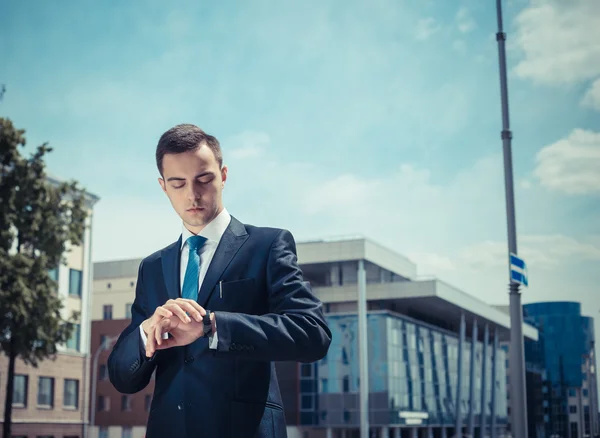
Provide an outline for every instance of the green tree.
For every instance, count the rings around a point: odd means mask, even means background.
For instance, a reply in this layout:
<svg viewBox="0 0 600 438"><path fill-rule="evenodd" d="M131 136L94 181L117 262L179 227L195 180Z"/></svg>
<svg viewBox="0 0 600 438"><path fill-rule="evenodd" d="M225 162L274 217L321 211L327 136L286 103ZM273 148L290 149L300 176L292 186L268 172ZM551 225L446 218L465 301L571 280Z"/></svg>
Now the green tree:
<svg viewBox="0 0 600 438"><path fill-rule="evenodd" d="M58 286L48 272L63 263L67 243L77 246L82 243L87 213L84 191L77 186L77 182L58 183L46 177L44 156L53 150L46 144L41 145L29 158L23 157L18 148L25 146L24 130L17 130L9 119L0 118L0 347L9 360L8 365L3 433L5 438L10 438L14 381L15 362L18 357L28 364L37 367L39 362L47 358L54 358L57 351L57 345L67 342L80 315L75 313L65 320L61 315L63 304L58 295Z"/></svg>

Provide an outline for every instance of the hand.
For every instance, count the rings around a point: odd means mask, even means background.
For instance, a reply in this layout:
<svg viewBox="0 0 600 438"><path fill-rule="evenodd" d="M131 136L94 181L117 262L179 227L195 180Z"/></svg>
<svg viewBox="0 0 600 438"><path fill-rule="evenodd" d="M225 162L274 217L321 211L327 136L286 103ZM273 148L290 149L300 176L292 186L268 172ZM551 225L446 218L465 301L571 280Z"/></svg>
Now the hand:
<svg viewBox="0 0 600 438"><path fill-rule="evenodd" d="M201 322L206 312L196 301L182 298L177 298L179 299L167 301L164 305L157 308L152 316L142 323L142 328L148 339L146 347L147 355L148 353L148 345L150 341L154 342L154 334L156 325L165 318L176 319L182 323L187 324L192 321L188 315L191 315L197 322ZM151 357L155 349L154 345L151 350L153 352L147 357Z"/></svg>
<svg viewBox="0 0 600 438"><path fill-rule="evenodd" d="M201 321L206 312L197 302L187 299L179 298L175 300L172 299L168 301L162 306L157 307L153 315L142 323L142 327L147 337L154 327L162 318L169 318L175 315L184 323L188 323L190 319L188 315L192 315L196 321Z"/></svg>
<svg viewBox="0 0 600 438"><path fill-rule="evenodd" d="M172 318L164 318L157 323L148 338L146 349L146 356L151 357L155 351L173 347L189 345L204 335L204 326L202 321L198 322L193 320L187 323L182 322L179 318L174 317ZM169 333L170 337L163 340L163 333Z"/></svg>

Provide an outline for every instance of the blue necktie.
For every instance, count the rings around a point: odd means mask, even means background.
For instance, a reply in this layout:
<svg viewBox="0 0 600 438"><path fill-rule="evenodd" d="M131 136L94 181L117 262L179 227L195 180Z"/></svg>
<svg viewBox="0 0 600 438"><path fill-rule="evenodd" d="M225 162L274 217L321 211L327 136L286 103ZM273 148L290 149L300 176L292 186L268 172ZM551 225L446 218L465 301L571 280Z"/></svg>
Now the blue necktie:
<svg viewBox="0 0 600 438"><path fill-rule="evenodd" d="M199 277L199 268L200 260L198 251L207 240L205 237L195 235L189 237L186 242L187 242L189 249L189 256L185 274L182 292L182 298L191 299L195 301L198 299Z"/></svg>

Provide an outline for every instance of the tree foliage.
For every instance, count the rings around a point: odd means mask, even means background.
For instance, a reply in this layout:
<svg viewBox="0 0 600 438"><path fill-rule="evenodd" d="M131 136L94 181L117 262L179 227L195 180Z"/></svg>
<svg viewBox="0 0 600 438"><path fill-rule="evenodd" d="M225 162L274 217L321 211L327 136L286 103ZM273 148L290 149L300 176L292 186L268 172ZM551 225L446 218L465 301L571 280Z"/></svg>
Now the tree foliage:
<svg viewBox="0 0 600 438"><path fill-rule="evenodd" d="M25 145L24 131L16 129L10 120L0 117L0 347L9 359L5 413L4 436L10 436L10 423L15 359L19 358L29 365L38 366L39 361L53 357L57 352L57 346L66 342L72 334L79 315L75 313L65 320L62 316L63 303L58 294L58 283L51 278L49 272L65 262L64 255L68 245L76 246L82 244L87 214L85 191L78 187L77 182L58 182L46 176L44 158L52 149L46 144L40 145L30 157L24 157L19 149Z"/></svg>

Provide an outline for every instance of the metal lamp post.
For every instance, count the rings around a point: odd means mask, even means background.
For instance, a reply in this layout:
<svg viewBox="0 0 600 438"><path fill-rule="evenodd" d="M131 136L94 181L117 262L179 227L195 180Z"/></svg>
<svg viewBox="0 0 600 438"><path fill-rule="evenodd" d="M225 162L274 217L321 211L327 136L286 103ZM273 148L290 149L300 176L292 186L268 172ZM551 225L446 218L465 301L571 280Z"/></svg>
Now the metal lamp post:
<svg viewBox="0 0 600 438"><path fill-rule="evenodd" d="M512 433L515 438L527 438L527 422L525 380L524 346L522 330L523 318L519 282L513 281L512 264L509 257L509 277L510 315L510 358L509 363L511 396L510 400ZM505 43L506 35L503 30L501 0L496 0L498 29L496 36L498 45L503 128L502 132L506 202L508 239L509 253L517 255L517 245L515 215L511 144L512 135L509 125L508 95L507 84Z"/></svg>

